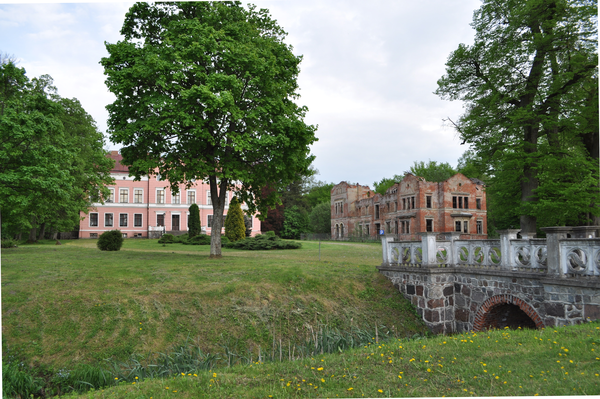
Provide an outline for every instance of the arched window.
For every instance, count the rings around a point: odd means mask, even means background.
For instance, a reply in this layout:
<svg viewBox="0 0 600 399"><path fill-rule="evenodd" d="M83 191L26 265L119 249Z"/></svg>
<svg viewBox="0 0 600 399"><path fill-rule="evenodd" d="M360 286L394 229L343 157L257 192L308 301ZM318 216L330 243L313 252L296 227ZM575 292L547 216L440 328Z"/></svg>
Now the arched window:
<svg viewBox="0 0 600 399"><path fill-rule="evenodd" d="M341 238L345 237L344 236L344 226L345 225L341 224Z"/></svg>

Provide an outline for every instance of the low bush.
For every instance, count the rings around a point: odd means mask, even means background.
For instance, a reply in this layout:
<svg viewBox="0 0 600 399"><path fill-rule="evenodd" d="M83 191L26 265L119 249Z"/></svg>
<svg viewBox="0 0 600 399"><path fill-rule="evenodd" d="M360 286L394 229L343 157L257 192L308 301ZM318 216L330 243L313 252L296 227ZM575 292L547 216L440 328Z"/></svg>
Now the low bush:
<svg viewBox="0 0 600 399"><path fill-rule="evenodd" d="M175 243L174 242L175 236L174 236L171 234L164 234L158 241L158 243L165 244Z"/></svg>
<svg viewBox="0 0 600 399"><path fill-rule="evenodd" d="M14 248L18 246L18 241L13 239L8 238L10 239L2 239L1 242L1 248Z"/></svg>
<svg viewBox="0 0 600 399"><path fill-rule="evenodd" d="M124 240L120 231L121 230L110 230L112 231L107 231L101 234L97 242L97 246L100 250L105 251L116 251L120 250Z"/></svg>
<svg viewBox="0 0 600 399"><path fill-rule="evenodd" d="M211 236L206 234L199 234L199 235L192 237L182 241L183 245L210 245L211 243ZM225 246L225 244L230 243L229 239L225 236L221 236L221 246Z"/></svg>
<svg viewBox="0 0 600 399"><path fill-rule="evenodd" d="M249 237L235 242L231 242L223 246L227 248L250 250L261 250L284 249L297 249L301 248L301 243L290 241L285 241L275 235L273 231L253 237Z"/></svg>

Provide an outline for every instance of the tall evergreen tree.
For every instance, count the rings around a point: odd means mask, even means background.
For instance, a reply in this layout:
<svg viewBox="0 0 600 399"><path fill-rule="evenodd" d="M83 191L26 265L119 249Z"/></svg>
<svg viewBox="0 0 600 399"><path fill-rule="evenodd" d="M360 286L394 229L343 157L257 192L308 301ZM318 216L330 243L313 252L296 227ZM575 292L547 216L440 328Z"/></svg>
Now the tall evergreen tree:
<svg viewBox="0 0 600 399"><path fill-rule="evenodd" d="M234 242L238 240L244 239L246 235L246 227L244 221L244 215L242 210L241 205L236 196L231 201L228 212L226 216L225 223L225 235L230 241Z"/></svg>
<svg viewBox="0 0 600 399"><path fill-rule="evenodd" d="M199 212L199 208L197 204L192 204L189 208L189 214L188 233L188 237L191 238L200 234L201 232L201 225Z"/></svg>

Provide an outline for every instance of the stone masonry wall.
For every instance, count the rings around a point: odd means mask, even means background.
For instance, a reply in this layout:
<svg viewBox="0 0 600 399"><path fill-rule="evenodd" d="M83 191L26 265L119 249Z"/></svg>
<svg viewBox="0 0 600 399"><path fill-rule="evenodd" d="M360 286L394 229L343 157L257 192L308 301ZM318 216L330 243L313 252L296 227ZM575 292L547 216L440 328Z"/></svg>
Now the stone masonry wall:
<svg viewBox="0 0 600 399"><path fill-rule="evenodd" d="M553 278L535 273L486 270L474 270L470 268L424 268L380 266L379 271L390 279L393 283L415 307L433 333L445 333L484 329L489 322L490 312L499 305L510 304L518 306L533 322L537 327L545 326L550 327L582 323L588 319L593 320L600 320L600 283L597 279Z"/></svg>

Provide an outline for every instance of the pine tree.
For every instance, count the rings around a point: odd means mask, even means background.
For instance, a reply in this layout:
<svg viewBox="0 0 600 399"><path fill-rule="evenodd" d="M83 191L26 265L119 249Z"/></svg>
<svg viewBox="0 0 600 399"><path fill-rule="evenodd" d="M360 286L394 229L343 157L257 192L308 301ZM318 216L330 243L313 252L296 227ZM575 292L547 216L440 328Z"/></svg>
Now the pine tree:
<svg viewBox="0 0 600 399"><path fill-rule="evenodd" d="M225 236L232 242L234 242L245 238L246 227L244 221L244 216L239 202L237 198L238 197L234 197L231 202L225 221Z"/></svg>
<svg viewBox="0 0 600 399"><path fill-rule="evenodd" d="M188 236L190 238L194 237L201 233L201 228L199 212L199 208L196 204L192 204L189 208L189 213Z"/></svg>

